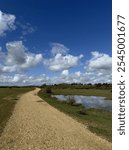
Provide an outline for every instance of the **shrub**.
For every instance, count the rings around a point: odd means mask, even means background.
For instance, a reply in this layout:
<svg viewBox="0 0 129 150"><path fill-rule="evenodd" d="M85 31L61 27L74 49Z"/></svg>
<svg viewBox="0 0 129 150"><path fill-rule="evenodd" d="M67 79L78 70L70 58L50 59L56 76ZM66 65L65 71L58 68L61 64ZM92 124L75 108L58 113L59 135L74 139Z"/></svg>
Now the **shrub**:
<svg viewBox="0 0 129 150"><path fill-rule="evenodd" d="M87 110L84 108L78 111L78 113L82 115L87 115Z"/></svg>
<svg viewBox="0 0 129 150"><path fill-rule="evenodd" d="M67 103L73 106L73 104L74 106L76 102L74 98L72 97L68 97Z"/></svg>
<svg viewBox="0 0 129 150"><path fill-rule="evenodd" d="M52 93L52 89L49 87L48 87L45 89L45 93L51 94Z"/></svg>

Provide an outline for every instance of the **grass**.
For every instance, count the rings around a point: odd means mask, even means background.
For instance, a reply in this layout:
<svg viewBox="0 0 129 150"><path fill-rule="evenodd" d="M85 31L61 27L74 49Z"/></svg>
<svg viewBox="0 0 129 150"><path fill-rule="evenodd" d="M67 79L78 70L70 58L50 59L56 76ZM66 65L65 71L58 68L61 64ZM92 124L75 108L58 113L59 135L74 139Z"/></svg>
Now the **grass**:
<svg viewBox="0 0 129 150"><path fill-rule="evenodd" d="M15 88L11 87L13 88L0 88L0 136L6 124L12 113L14 109L14 107L18 99L18 96L24 93L32 90L33 89L35 88L26 88L28 87L24 88L26 87L20 88Z"/></svg>
<svg viewBox="0 0 129 150"><path fill-rule="evenodd" d="M66 102L58 101L56 98L52 98L50 94L45 93L43 89L38 93L39 95L39 96L51 105L58 109L59 110L71 116L77 120L78 121L88 126L89 130L92 132L97 134L97 135L101 136L111 142L112 138L112 113L107 111L94 109L87 109L87 110L81 105L72 105ZM75 89L75 90L73 90L66 89L64 90L54 90L52 94L73 94L71 95L75 94L75 91L76 91L76 94L81 95L82 92L83 94L85 90L81 91ZM104 95L100 95L100 92L97 91L96 93L94 89L89 91L95 92L95 95L98 93L99 93L99 96L107 96L106 95L107 93L105 91L105 95L104 94L104 92L101 92ZM91 94L94 95L94 94L94 93Z"/></svg>
<svg viewBox="0 0 129 150"><path fill-rule="evenodd" d="M53 94L58 95L62 94L63 95L77 95L92 96L102 96L107 98L105 99L110 99L111 101L112 97L112 94L111 89L52 89Z"/></svg>

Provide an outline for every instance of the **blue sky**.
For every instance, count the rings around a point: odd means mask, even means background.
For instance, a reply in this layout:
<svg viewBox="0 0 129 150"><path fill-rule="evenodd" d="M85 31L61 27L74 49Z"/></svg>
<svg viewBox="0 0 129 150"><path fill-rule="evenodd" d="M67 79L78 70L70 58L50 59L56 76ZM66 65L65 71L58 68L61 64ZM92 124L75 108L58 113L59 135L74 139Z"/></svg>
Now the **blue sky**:
<svg viewBox="0 0 129 150"><path fill-rule="evenodd" d="M37 0L24 0L20 1L14 0L1 0L0 3L0 51L0 85L17 85L38 84L47 83L49 84L67 82L65 83L78 82L86 83L93 82L91 83L104 82L111 82L111 68L112 38L111 40L112 32L112 9L111 0L106 1L100 0Z"/></svg>

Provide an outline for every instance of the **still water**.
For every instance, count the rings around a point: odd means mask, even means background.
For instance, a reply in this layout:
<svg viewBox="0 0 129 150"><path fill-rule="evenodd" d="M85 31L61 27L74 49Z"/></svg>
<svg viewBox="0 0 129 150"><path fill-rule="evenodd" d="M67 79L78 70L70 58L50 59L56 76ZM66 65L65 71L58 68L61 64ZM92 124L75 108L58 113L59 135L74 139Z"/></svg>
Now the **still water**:
<svg viewBox="0 0 129 150"><path fill-rule="evenodd" d="M57 100L62 101L68 101L70 99L74 99L75 101L75 103L80 104L81 104L86 108L93 108L102 109L110 111L112 111L112 101L110 100L105 100L105 97L93 96L88 96L72 95L53 95L51 96L57 98Z"/></svg>

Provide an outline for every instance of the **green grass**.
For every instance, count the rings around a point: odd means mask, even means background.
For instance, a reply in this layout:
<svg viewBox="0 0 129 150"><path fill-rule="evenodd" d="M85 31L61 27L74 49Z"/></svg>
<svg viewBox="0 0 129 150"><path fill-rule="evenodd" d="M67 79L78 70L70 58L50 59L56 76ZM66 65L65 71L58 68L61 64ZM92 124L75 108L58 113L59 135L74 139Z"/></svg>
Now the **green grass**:
<svg viewBox="0 0 129 150"><path fill-rule="evenodd" d="M101 136L109 141L113 140L112 139L112 113L107 111L94 109L89 109L85 110L85 108L81 105L75 106L77 105L71 105L65 102L58 101L56 98L52 98L50 94L46 94L43 89L38 93L39 95L39 96L51 105L53 106L59 110L73 117L74 118L78 121L86 125L88 125L89 130L92 132L97 134L97 135ZM64 93L62 90L56 91L58 90L54 90L52 94L75 94L75 91L76 91L76 94L80 93L80 94L84 92L84 91L72 90L71 91L67 89L68 90L64 90ZM103 94L98 96L107 96ZM95 90L91 91L93 92L94 91L95 93ZM95 94L93 93L92 93L93 95Z"/></svg>
<svg viewBox="0 0 129 150"><path fill-rule="evenodd" d="M24 93L34 89L35 88L26 88L28 87L24 88L26 87L22 88L15 88L11 87L13 88L0 88L0 136L2 132L6 124L6 123L11 115L14 109L14 107L18 99L19 95L23 94Z"/></svg>
<svg viewBox="0 0 129 150"><path fill-rule="evenodd" d="M112 94L111 89L52 89L53 94L58 95L62 94L63 95L77 95L92 96L101 96L105 97L110 100L112 99Z"/></svg>

